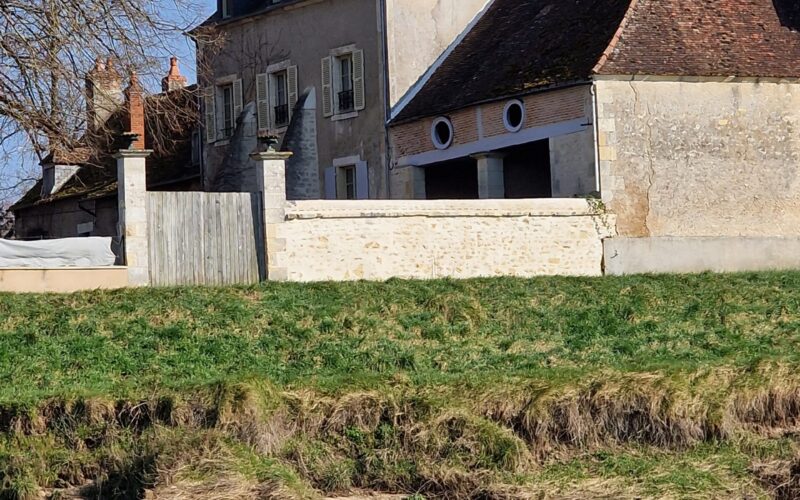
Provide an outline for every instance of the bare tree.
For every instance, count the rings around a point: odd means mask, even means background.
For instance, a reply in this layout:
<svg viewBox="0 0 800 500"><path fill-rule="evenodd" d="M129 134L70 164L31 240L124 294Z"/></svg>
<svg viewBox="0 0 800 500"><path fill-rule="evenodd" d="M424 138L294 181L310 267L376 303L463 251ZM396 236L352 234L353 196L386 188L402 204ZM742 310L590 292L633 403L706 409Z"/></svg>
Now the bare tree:
<svg viewBox="0 0 800 500"><path fill-rule="evenodd" d="M100 130L91 130L91 124L87 123L87 102L85 76L98 61L108 61L122 74L135 70L146 87L154 88L162 75L164 55L170 52L169 42L202 20L195 13L203 11L192 0L0 0L0 101L0 200L36 175L36 169L26 166L8 165L7 157L27 158L29 163L36 164L52 150L92 146L92 140L109 141ZM214 45L211 33L206 40L199 40L206 45ZM205 37L205 33L201 30L193 32L195 37Z"/></svg>

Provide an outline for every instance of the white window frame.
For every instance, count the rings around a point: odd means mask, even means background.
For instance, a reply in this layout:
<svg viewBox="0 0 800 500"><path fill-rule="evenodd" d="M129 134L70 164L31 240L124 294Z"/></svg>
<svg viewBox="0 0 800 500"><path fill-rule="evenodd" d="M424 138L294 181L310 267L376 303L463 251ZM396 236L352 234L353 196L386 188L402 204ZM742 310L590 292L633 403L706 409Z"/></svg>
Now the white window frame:
<svg viewBox="0 0 800 500"><path fill-rule="evenodd" d="M433 144L437 149L442 150L448 149L452 146L454 139L455 131L451 120L447 117L442 116L437 118L432 122L431 129L431 140ZM449 140L445 142L440 141L437 132L437 127L441 124L446 124L450 132Z"/></svg>
<svg viewBox="0 0 800 500"><path fill-rule="evenodd" d="M331 68L331 86L333 113L331 120L336 121L352 119L358 117L361 110L356 104L355 93L357 84L355 70L355 59L354 54L360 50L355 44L345 46L336 48L331 50L329 55ZM351 89L354 93L352 110L340 111L339 93L343 91L342 85L341 62L343 58L350 58L351 84Z"/></svg>
<svg viewBox="0 0 800 500"><path fill-rule="evenodd" d="M217 78L214 82L214 92L216 119L216 137L215 146L223 146L229 144L229 141L235 132L237 116L236 111L236 101L237 99L235 95L237 82L241 82L237 74L232 74ZM224 88L231 87L231 108L230 110L233 122L230 135L223 135L225 121Z"/></svg>
<svg viewBox="0 0 800 500"><path fill-rule="evenodd" d="M285 132L291 119L291 108L289 111L288 119L286 124L279 126L277 124L275 110L275 104L277 101L277 92L276 75L283 73L287 105L289 104L289 87L288 68L292 65L290 60L283 61L269 65L266 70L268 76L269 108L270 117L269 122L274 133L281 133Z"/></svg>
<svg viewBox="0 0 800 500"><path fill-rule="evenodd" d="M505 127L507 131L512 133L516 133L523 129L525 125L526 121L526 109L525 105L520 99L515 99L508 102L505 106L503 112L503 122ZM519 106L521 110L521 118L520 122L518 126L513 126L509 121L508 116L510 109L514 106Z"/></svg>
<svg viewBox="0 0 800 500"><path fill-rule="evenodd" d="M220 118L219 122L221 125L218 130L219 136L222 140L229 140L233 135L235 131L234 102L234 91L232 82L227 84L218 85L218 102L217 109L220 110ZM226 104L226 94L229 89L230 95L230 102ZM230 113L230 127L226 127L228 113Z"/></svg>
<svg viewBox="0 0 800 500"><path fill-rule="evenodd" d="M362 160L360 156L355 155L353 156L333 159L332 167L327 168L325 172L325 178L326 189L325 198L335 200L362 200L369 199L369 172L367 162ZM353 174L353 198L348 198L346 190L347 186L346 181L346 173L351 170Z"/></svg>

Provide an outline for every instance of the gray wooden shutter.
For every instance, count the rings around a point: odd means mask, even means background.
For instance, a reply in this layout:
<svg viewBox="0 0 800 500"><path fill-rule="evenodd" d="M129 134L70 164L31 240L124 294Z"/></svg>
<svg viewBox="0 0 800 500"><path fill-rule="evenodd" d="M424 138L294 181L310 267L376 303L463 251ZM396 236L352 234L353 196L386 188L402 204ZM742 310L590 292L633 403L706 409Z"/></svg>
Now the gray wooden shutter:
<svg viewBox="0 0 800 500"><path fill-rule="evenodd" d="M336 184L336 167L327 167L324 172L324 179L325 199L329 200L333 200L337 199Z"/></svg>
<svg viewBox="0 0 800 500"><path fill-rule="evenodd" d="M216 141L217 126L216 122L215 89L213 86L205 90L204 100L205 122L206 139L208 143L212 143Z"/></svg>
<svg viewBox="0 0 800 500"><path fill-rule="evenodd" d="M232 88L233 92L233 113L234 123L238 122L238 119L242 112L243 108L243 89L242 80L240 79L233 82Z"/></svg>
<svg viewBox="0 0 800 500"><path fill-rule="evenodd" d="M290 66L287 70L287 85L288 101L289 117L291 121L293 111L298 101L298 75L297 66Z"/></svg>
<svg viewBox="0 0 800 500"><path fill-rule="evenodd" d="M257 110L258 130L260 134L267 134L271 128L271 123L270 119L271 113L270 109L269 88L269 81L268 74L265 73L256 75Z"/></svg>
<svg viewBox="0 0 800 500"><path fill-rule="evenodd" d="M364 55L363 50L357 50L352 53L353 69L353 79L354 93L353 91L354 107L357 110L361 110L365 109L365 83L364 74L365 70L364 65Z"/></svg>
<svg viewBox="0 0 800 500"><path fill-rule="evenodd" d="M332 76L332 57L327 57L322 60L322 104L323 114L325 117L329 117L333 115L333 99Z"/></svg>
<svg viewBox="0 0 800 500"><path fill-rule="evenodd" d="M369 183L368 166L367 162L358 162L356 165L356 198L360 200L369 199Z"/></svg>

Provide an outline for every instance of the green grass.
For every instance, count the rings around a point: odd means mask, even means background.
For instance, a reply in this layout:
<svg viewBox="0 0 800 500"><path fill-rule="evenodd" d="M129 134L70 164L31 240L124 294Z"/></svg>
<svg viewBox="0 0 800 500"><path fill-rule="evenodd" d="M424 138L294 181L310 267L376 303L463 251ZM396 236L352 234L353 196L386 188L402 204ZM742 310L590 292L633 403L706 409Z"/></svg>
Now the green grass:
<svg viewBox="0 0 800 500"><path fill-rule="evenodd" d="M388 383L400 377L415 385L462 383L482 385L510 377L564 380L603 370L675 373L725 366L747 369L769 360L795 364L800 353L800 273L722 276L690 276L577 279L492 280L295 285L272 284L247 288L141 290L57 296L0 296L0 403L36 402L52 396L97 395L136 397L158 390L179 390L221 382L227 383L259 379L287 388L310 387L331 392Z"/></svg>
<svg viewBox="0 0 800 500"><path fill-rule="evenodd" d="M353 488L373 488L432 497L454 491L495 499L511 491L558 492L578 498L598 494L683 498L766 497L769 492L751 471L754 463L789 463L798 451L794 437L781 435L800 422L800 272L729 275L651 276L594 279L558 278L376 283L266 284L253 287L150 289L59 295L0 295L0 498L34 498L40 489L92 482L136 497L142 489L175 482L203 489L232 480L249 496L262 487L279 497L314 498L321 492L346 492ZM138 407L146 408L144 424L134 417ZM167 481L158 475L179 470ZM207 488L201 496L215 498Z"/></svg>

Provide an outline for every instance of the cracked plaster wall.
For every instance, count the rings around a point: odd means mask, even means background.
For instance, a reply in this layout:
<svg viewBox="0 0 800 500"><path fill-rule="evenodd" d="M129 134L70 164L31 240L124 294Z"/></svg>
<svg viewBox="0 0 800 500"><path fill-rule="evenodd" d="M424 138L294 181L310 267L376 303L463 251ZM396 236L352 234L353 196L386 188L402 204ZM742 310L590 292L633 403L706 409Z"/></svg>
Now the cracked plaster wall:
<svg viewBox="0 0 800 500"><path fill-rule="evenodd" d="M773 236L800 236L800 84L781 83L644 81L597 81L599 153L603 199L609 210L617 216L619 235L624 237Z"/></svg>

